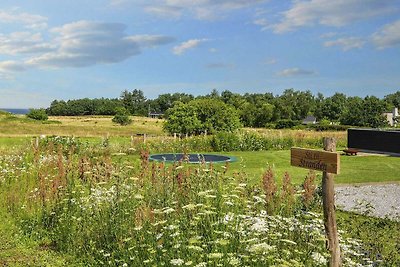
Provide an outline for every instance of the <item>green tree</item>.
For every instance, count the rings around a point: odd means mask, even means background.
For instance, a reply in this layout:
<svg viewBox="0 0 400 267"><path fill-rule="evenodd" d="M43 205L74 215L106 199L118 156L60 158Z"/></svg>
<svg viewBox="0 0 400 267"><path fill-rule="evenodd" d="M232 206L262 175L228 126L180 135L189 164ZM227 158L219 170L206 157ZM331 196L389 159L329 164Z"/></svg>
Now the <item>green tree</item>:
<svg viewBox="0 0 400 267"><path fill-rule="evenodd" d="M386 108L384 101L374 96L368 96L363 99L359 97L349 97L347 103L346 107L340 119L341 124L348 125L370 127L376 128L379 127L387 126L387 122L383 114Z"/></svg>
<svg viewBox="0 0 400 267"><path fill-rule="evenodd" d="M347 102L347 96L341 93L335 93L334 95L323 100L320 105L318 111L317 109L316 115L318 119L323 119L323 118L327 119L331 121L339 121L343 111L345 110Z"/></svg>
<svg viewBox="0 0 400 267"><path fill-rule="evenodd" d="M206 132L213 133L223 131L232 132L241 127L241 125L238 112L234 107L226 104L218 99L210 98L212 99L197 99L187 103L194 106L197 112L198 119L202 122L202 131L208 130Z"/></svg>
<svg viewBox="0 0 400 267"><path fill-rule="evenodd" d="M384 99L384 100L387 104L388 102L389 108L393 108L396 107L400 108L400 91L397 91L397 92L385 96Z"/></svg>
<svg viewBox="0 0 400 267"><path fill-rule="evenodd" d="M264 103L261 107L257 109L257 115L254 124L255 127L265 127L266 124L271 122L274 112L275 106L271 104L267 103Z"/></svg>
<svg viewBox="0 0 400 267"><path fill-rule="evenodd" d="M26 115L27 117L32 119L37 120L43 121L48 120L48 116L45 109L41 108L39 109L30 109L30 110Z"/></svg>
<svg viewBox="0 0 400 267"><path fill-rule="evenodd" d="M131 123L132 122L130 118L129 117L129 112L123 107L119 107L118 109L117 107L116 113L112 120L115 123L117 123L121 125L127 125Z"/></svg>
<svg viewBox="0 0 400 267"><path fill-rule="evenodd" d="M203 98L199 99L193 100L186 104L179 102L176 103L173 108L169 109L166 115L167 118L163 128L170 133L195 134L199 134L206 131L209 133L213 133L221 131L226 131L231 132L237 129L241 126L238 113L233 107L222 102L221 100L209 98Z"/></svg>
<svg viewBox="0 0 400 267"><path fill-rule="evenodd" d="M166 114L167 118L164 124L164 130L172 134L174 133L189 134L194 134L198 133L201 129L201 122L198 118L198 115L196 109L193 105L186 104L181 102L175 102L174 106L168 110Z"/></svg>
<svg viewBox="0 0 400 267"><path fill-rule="evenodd" d="M135 89L131 92L130 92L126 90L121 93L121 97L120 98L123 104L123 105L126 109L132 115L139 115L146 116L148 111L147 100L142 91L137 89Z"/></svg>

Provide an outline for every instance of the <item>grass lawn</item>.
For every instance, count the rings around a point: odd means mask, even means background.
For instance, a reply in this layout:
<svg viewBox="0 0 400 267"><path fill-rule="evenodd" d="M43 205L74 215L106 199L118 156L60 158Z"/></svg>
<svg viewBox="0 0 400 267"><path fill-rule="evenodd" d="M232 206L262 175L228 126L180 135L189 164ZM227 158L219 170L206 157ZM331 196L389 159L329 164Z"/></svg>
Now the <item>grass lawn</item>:
<svg viewBox="0 0 400 267"><path fill-rule="evenodd" d="M335 177L336 184L367 183L375 183L395 181L400 182L400 157L374 156L345 156L340 156L341 164L340 174ZM250 152L231 152L226 154L238 157L238 162L232 164L232 169L236 170L240 170L243 166L247 174L259 180L264 171L271 166L275 172L277 178L283 177L284 172L288 171L291 176L294 183L301 183L309 170L290 166L290 151L286 150L284 151L272 151ZM321 176L320 171L317 176Z"/></svg>
<svg viewBox="0 0 400 267"><path fill-rule="evenodd" d="M229 173L235 173L239 172L248 176L255 183L259 183L264 172L271 166L275 174L275 178L279 184L286 170L291 175L293 183L297 184L301 184L308 173L307 169L290 166L290 150L284 150L282 151L262 151L240 152L223 152L214 154L222 154L236 157L237 161L229 164ZM374 156L350 156L340 155L341 165L340 174L335 176L335 184L373 183L400 182L400 176L398 172L400 169L400 157ZM127 161L138 160L140 156L134 155L127 156L117 156L118 160ZM224 164L214 164L214 168L221 171ZM317 178L321 178L322 173L317 171Z"/></svg>

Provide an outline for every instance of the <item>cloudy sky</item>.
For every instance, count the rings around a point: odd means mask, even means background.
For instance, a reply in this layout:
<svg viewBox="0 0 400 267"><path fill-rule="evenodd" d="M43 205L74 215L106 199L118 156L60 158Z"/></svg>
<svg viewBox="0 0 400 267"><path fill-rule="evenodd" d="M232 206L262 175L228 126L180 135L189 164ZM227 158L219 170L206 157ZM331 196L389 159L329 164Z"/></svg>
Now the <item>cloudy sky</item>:
<svg viewBox="0 0 400 267"><path fill-rule="evenodd" d="M174 92L184 92L196 95L209 93L214 88L220 91L227 90L240 93L249 92L281 94L284 89L310 90L314 93L320 92L327 96L339 91L352 96L374 95L381 97L400 89L400 0L232 0L73 0L65 1L43 0L0 0L0 108L48 107L53 99L75 99L79 98L118 97L123 90L142 89L148 98L154 98L163 93Z"/></svg>

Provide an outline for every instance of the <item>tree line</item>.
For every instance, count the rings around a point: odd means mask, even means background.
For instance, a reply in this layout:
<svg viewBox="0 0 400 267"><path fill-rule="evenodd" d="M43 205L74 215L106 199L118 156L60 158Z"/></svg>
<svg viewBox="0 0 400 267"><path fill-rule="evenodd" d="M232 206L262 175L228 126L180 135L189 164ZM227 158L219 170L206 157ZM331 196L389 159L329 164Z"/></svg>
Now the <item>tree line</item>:
<svg viewBox="0 0 400 267"><path fill-rule="evenodd" d="M136 89L131 91L126 90L122 92L119 98L81 99L64 101L55 99L46 110L47 115L56 116L105 115L114 115L123 110L126 114L142 116L146 116L150 113L162 113L165 117L174 116L171 110L176 110L183 114L185 110L192 113L199 113L199 100L202 106L216 107L223 104L229 108L229 114L233 114L238 117L241 124L246 127L266 127L295 124L309 115L314 115L319 121L345 125L373 127L381 127L387 125L386 119L381 114L395 107L400 107L400 91L387 95L383 99L373 96L367 96L363 98L356 96L347 96L341 92L327 97L320 93L314 95L309 91L300 91L289 88L279 95L274 95L270 92L264 93L250 93L240 94L225 90L220 93L215 89L209 94L197 97L185 93L161 94L155 99L147 99L141 90ZM199 129L195 124L194 128Z"/></svg>

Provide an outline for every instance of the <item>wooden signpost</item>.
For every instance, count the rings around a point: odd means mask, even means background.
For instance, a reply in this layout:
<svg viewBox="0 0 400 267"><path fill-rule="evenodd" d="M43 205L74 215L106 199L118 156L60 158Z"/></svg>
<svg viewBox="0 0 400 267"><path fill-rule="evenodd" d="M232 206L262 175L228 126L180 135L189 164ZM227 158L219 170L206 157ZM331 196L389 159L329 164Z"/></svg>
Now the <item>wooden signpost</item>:
<svg viewBox="0 0 400 267"><path fill-rule="evenodd" d="M334 174L340 174L340 158L338 153L336 153L336 140L333 138L324 138L324 151L298 148L291 148L291 165L308 169L323 171L322 188L323 200L324 222L325 229L327 240L327 247L331 256L329 262L329 267L337 267L341 265L339 242L336 220L334 200Z"/></svg>
<svg viewBox="0 0 400 267"><path fill-rule="evenodd" d="M340 164L339 154L338 153L323 151L314 150L298 148L291 148L291 165L304 168L316 170L330 173L339 174Z"/></svg>

